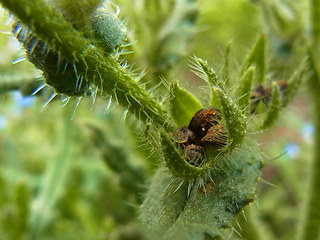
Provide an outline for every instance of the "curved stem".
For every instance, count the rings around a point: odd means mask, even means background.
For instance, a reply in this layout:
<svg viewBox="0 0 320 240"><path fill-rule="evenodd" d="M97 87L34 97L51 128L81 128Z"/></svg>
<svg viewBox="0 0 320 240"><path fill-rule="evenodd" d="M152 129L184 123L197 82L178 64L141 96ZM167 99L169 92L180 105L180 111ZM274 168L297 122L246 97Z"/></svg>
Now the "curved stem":
<svg viewBox="0 0 320 240"><path fill-rule="evenodd" d="M52 5L43 0L1 0L1 4L13 14L37 36L56 52L60 54L70 63L76 66L79 72L85 72L88 77L87 81L92 84L98 87L103 96L112 95L119 104L138 116L143 120L151 119L155 123L163 126L168 130L173 129L173 125L167 121L168 113L163 109L162 105L150 96L148 92L143 89L126 69L122 67L112 55L103 53L102 49L94 45L71 25L72 24L64 19L61 13L57 12Z"/></svg>
<svg viewBox="0 0 320 240"><path fill-rule="evenodd" d="M310 51L312 76L310 76L309 83L310 91L312 99L313 105L314 120L315 128L315 140L314 144L315 148L313 162L311 168L311 177L309 185L309 193L305 218L305 221L303 222L301 240L307 239L310 240L315 240L319 239L320 231L320 206L319 202L320 196L320 148L318 147L320 144L320 100L319 96L320 88L320 84L319 69L317 68L317 64L319 61L317 54L319 46L320 40L320 0L310 0L311 22L311 47L312 51Z"/></svg>
<svg viewBox="0 0 320 240"><path fill-rule="evenodd" d="M312 63L312 75L309 80L310 92L312 93L311 97L312 97L314 117L315 131L315 138L314 147L315 145L314 157L311 168L311 176L309 184L309 194L307 202L307 206L305 217L302 228L302 233L301 240L307 239L310 240L317 240L319 235L320 223L320 206L319 202L320 196L320 148L318 147L320 144L320 100L319 96L320 88L320 79L318 74L315 69L313 62Z"/></svg>

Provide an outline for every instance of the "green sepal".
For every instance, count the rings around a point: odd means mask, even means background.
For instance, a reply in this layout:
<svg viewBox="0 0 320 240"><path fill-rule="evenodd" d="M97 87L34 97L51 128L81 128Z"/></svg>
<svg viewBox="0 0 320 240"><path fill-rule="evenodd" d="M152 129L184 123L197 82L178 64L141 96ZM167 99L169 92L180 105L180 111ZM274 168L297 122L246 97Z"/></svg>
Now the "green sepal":
<svg viewBox="0 0 320 240"><path fill-rule="evenodd" d="M245 109L249 106L253 81L255 73L255 67L249 67L247 71L245 72L243 76L240 80L237 88L235 94L236 97L240 97L238 100L238 104L240 108L244 110Z"/></svg>
<svg viewBox="0 0 320 240"><path fill-rule="evenodd" d="M286 107L293 99L296 95L302 82L303 76L306 72L308 69L307 59L305 58L299 66L297 70L296 70L288 81L287 83L287 87L284 93L284 97L282 103L282 107Z"/></svg>
<svg viewBox="0 0 320 240"><path fill-rule="evenodd" d="M228 137L228 143L225 149L228 151L232 151L233 150L242 143L246 136L247 132L247 119L245 115L243 113L240 107L229 97L222 90L218 88L214 88L217 93L218 96L221 104L223 116L224 116Z"/></svg>
<svg viewBox="0 0 320 240"><path fill-rule="evenodd" d="M196 112L203 108L203 107L199 101L199 100L195 98L192 94L179 86L177 82L173 82L171 86L170 93L170 113L171 115L178 127L181 127L189 124L190 121Z"/></svg>
<svg viewBox="0 0 320 240"><path fill-rule="evenodd" d="M265 79L266 64L265 59L266 40L264 35L261 35L254 46L247 58L242 66L242 67L239 74L240 78L250 66L255 66L256 68L256 75L255 82L257 85L263 83Z"/></svg>
<svg viewBox="0 0 320 240"><path fill-rule="evenodd" d="M196 57L194 57L193 59L194 61L194 66L193 64L192 68L197 71L196 74L203 79L208 82L211 86L216 87L218 87L224 90L225 82L220 79L214 69L209 66L208 63L200 58Z"/></svg>
<svg viewBox="0 0 320 240"><path fill-rule="evenodd" d="M261 129L265 129L271 127L275 122L278 118L280 113L281 108L280 95L280 91L278 86L275 81L272 84L272 94L271 103L268 109L266 117L261 127Z"/></svg>
<svg viewBox="0 0 320 240"><path fill-rule="evenodd" d="M161 142L162 150L166 164L172 174L173 175L183 180L194 180L195 178L203 176L207 172L209 168L209 164L208 163L201 167L196 167L188 163L184 158L176 149L172 140L167 133L161 133Z"/></svg>
<svg viewBox="0 0 320 240"><path fill-rule="evenodd" d="M220 108L221 106L220 102L219 97L217 94L217 92L216 92L214 87L212 87L211 90L211 98L210 100L211 106L216 106L214 107Z"/></svg>

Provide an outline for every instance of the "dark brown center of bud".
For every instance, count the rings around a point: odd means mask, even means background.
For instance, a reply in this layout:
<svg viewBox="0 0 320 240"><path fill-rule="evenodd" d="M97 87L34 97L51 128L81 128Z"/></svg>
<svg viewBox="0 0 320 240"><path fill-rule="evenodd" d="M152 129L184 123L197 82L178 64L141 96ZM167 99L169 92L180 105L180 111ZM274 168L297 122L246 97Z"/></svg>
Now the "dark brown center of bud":
<svg viewBox="0 0 320 240"><path fill-rule="evenodd" d="M199 110L193 117L188 125L178 129L172 132L172 137L175 142L178 143L181 148L185 149L185 156L187 161L191 164L195 166L200 166L203 161L204 157L205 149L210 146L217 147L222 147L226 145L227 141L227 135L224 127L221 121L221 113L219 109L212 107L211 108Z"/></svg>

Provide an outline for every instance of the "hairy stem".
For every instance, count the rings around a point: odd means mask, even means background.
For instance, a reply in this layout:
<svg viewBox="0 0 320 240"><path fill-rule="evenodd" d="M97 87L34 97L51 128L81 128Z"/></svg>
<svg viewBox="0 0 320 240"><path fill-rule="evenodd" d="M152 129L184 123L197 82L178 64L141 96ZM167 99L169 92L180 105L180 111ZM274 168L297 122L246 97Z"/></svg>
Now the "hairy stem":
<svg viewBox="0 0 320 240"><path fill-rule="evenodd" d="M105 97L111 95L116 102L144 120L151 119L156 123L165 126L168 130L173 128L167 121L167 113L160 104L153 99L148 93L138 85L136 79L132 77L128 71L122 67L112 55L106 54L99 48L95 46L87 39L80 34L77 30L73 28L71 23L66 21L60 13L44 0L4 0L0 3L18 18L38 37L46 42L46 44L60 54L70 63L74 64L80 72L85 72L89 83L95 85Z"/></svg>

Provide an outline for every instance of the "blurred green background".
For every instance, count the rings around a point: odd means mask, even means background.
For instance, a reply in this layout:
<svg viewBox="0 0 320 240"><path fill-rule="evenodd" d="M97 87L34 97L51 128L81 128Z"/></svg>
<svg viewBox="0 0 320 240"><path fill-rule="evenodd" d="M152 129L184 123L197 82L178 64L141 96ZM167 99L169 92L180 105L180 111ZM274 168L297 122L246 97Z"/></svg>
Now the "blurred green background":
<svg viewBox="0 0 320 240"><path fill-rule="evenodd" d="M123 121L123 109L117 106L106 112L107 99L98 98L92 108L91 99L82 99L75 111L76 101L72 102L62 109L61 97L56 97L47 107L42 107L53 92L47 87L34 97L28 93L28 84L41 74L31 64L25 61L12 64L12 62L23 57L23 50L13 36L6 34L10 29L10 25L6 24L8 14L1 10L0 61L0 240L27 239L142 239L136 220L137 213L148 187L148 181L160 162L150 152L141 136L142 125L131 117ZM268 70L267 81L287 80L299 62L304 51L303 41L304 27L307 21L307 1L269 1L278 3L275 8L268 6L262 7L265 1L233 0L200 0L198 21L184 58L170 69L169 77L178 79L186 88L191 89L201 99L204 82L189 71L189 57L195 55L206 60L219 71L223 63L226 46L231 42L230 63L231 74L239 66L258 36L265 33L268 43L267 58ZM258 219L256 222L265 234L265 239L292 239L298 220L302 217L299 211L305 198L309 164L311 157L313 126L310 119L309 103L302 85L299 95L294 102L285 112L276 126L267 132L252 134L261 144L267 163L263 170L262 179L257 188L257 202L251 205L251 214ZM145 21L156 22L156 18L144 13L139 21L130 0L126 0L113 1L121 7L121 17L126 18L126 25L132 40L139 39L133 44L137 54L128 57L129 63L137 63L136 68L147 69L151 67L147 54L154 38L152 31L143 28L141 22ZM231 238L241 238L236 232ZM168 16L163 13L161 22ZM168 4L173 4L173 0L167 0ZM286 21L278 20L280 15ZM140 1L133 1L137 6ZM242 230L238 228L240 235Z"/></svg>

